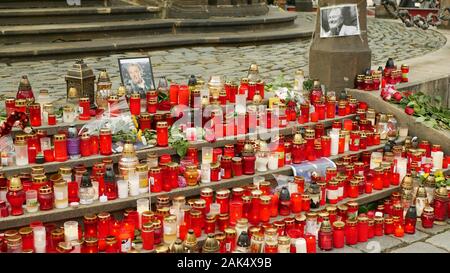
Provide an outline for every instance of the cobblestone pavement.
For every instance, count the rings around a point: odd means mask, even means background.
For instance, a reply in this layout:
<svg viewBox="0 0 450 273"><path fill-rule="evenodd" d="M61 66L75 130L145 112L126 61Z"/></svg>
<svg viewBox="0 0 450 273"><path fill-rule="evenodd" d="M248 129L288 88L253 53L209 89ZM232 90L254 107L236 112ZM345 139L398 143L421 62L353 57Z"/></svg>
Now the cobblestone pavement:
<svg viewBox="0 0 450 273"><path fill-rule="evenodd" d="M88 65L95 69L106 68L114 84L112 88L117 88L120 81L117 58L147 55L151 57L155 77L165 76L172 81L184 82L190 74L201 75L206 79L211 75L224 75L235 79L245 76L249 63L259 63L261 73L266 79L271 80L282 73L289 79L293 77L295 70L301 68L307 70L308 62L308 52L310 41L306 40L299 40L257 45L217 46L178 48L154 51L130 52L106 56L102 55L84 58ZM438 49L444 45L446 41L445 37L436 31L431 30L423 31L416 28L407 29L396 22L369 18L368 23L369 38L373 65L381 65L391 56L399 63L403 60L422 55ZM65 85L64 76L67 70L73 63L75 59L53 59L49 56L48 60L30 61L24 61L12 63L0 63L0 94L8 96L15 95L20 77L27 74L35 91L46 87L55 98L60 99L65 97ZM302 14L300 19L309 25L314 23L315 15L311 14Z"/></svg>
<svg viewBox="0 0 450 273"><path fill-rule="evenodd" d="M446 253L450 252L450 224L437 225L436 223L432 229L423 229L419 219L416 226L416 233L411 235L405 233L404 237L399 238L392 235L379 237L374 237L370 239L365 243L361 243L351 246L346 246L340 249L334 249L330 251L322 251L318 248L318 252L323 253L397 253Z"/></svg>

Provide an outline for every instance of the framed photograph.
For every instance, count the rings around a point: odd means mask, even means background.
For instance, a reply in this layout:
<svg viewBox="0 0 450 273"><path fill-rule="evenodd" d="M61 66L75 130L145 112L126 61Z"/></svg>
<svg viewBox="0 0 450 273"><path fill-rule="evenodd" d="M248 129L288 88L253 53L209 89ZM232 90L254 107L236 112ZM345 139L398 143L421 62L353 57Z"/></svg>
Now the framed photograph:
<svg viewBox="0 0 450 273"><path fill-rule="evenodd" d="M356 35L360 35L360 28L358 14L357 4L344 4L342 5L337 5L325 7L320 7L320 15L321 23L320 36L321 38L340 37L351 36Z"/></svg>
<svg viewBox="0 0 450 273"><path fill-rule="evenodd" d="M141 97L145 97L146 92L149 90L154 90L155 88L154 80L150 58L148 57L139 57L135 58L122 58L118 60L119 64L120 73L122 82L129 92L136 93L140 93Z"/></svg>

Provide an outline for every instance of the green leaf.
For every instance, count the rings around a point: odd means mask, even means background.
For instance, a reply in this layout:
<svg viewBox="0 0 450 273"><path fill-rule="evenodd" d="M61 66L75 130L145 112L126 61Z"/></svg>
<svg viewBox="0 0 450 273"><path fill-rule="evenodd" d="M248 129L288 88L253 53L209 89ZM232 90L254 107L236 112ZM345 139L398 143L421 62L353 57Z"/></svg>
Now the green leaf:
<svg viewBox="0 0 450 273"><path fill-rule="evenodd" d="M416 122L422 123L423 122L427 119L425 118L427 117L421 116L417 118L416 117Z"/></svg>

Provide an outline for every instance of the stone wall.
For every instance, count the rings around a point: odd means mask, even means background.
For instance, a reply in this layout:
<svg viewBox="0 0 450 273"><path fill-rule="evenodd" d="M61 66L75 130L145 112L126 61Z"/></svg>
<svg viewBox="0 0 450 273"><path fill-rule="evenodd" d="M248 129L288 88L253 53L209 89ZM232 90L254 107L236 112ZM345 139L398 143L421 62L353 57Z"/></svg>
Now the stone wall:
<svg viewBox="0 0 450 273"><path fill-rule="evenodd" d="M213 17L234 17L255 16L259 16L267 14L269 10L265 1L266 0L160 0L160 6L166 6L166 17L169 18L203 19Z"/></svg>

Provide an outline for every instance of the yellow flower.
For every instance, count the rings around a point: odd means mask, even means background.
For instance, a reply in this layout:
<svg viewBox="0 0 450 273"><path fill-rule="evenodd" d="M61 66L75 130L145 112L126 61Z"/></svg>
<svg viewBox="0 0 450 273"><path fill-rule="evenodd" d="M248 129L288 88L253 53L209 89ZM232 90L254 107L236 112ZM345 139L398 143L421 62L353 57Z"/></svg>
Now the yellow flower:
<svg viewBox="0 0 450 273"><path fill-rule="evenodd" d="M133 123L137 129L139 127L138 124L136 117L137 116L132 115L132 119Z"/></svg>
<svg viewBox="0 0 450 273"><path fill-rule="evenodd" d="M137 139L138 141L142 141L142 130L139 130L137 134Z"/></svg>

